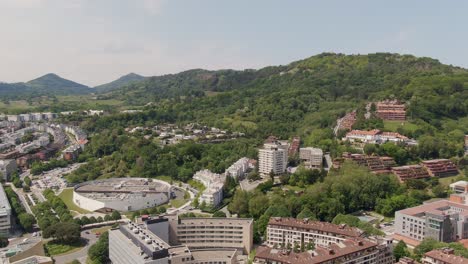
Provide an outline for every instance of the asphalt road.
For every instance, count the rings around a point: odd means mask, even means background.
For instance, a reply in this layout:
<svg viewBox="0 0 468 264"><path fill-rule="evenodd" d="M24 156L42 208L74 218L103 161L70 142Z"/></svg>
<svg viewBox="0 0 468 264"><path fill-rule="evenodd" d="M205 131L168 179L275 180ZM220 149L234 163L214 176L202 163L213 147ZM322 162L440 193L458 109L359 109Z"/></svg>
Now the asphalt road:
<svg viewBox="0 0 468 264"><path fill-rule="evenodd" d="M76 259L77 260L84 264L86 263L87 255L90 246L94 244L98 239L94 233L90 232L90 235L85 233L90 231L84 231L82 232L81 233L81 237L87 241L87 245L83 248L78 251L68 254L53 257L55 261L56 264L66 264L71 262Z"/></svg>

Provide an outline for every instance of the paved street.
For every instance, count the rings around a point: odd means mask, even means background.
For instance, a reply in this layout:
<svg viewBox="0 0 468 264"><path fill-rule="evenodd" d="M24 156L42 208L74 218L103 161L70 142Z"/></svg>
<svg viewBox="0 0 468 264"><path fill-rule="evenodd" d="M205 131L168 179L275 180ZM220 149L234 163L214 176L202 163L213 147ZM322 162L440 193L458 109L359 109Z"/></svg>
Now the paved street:
<svg viewBox="0 0 468 264"><path fill-rule="evenodd" d="M71 262L76 259L77 260L84 264L86 263L87 255L90 246L94 244L95 244L98 239L94 233L90 232L90 235L85 233L90 231L84 231L80 233L82 237L83 238L87 241L87 245L85 247L78 251L68 254L52 257L54 258L56 262L54 263L59 264L66 264Z"/></svg>

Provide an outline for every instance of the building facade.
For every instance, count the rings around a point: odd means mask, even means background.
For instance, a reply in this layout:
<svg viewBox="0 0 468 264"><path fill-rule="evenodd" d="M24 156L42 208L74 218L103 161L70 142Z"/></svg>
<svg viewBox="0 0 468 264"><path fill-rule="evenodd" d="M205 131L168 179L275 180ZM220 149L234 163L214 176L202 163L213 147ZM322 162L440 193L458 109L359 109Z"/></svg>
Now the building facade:
<svg viewBox="0 0 468 264"><path fill-rule="evenodd" d="M424 264L468 264L468 259L454 254L455 253L453 249L449 248L444 248L442 249L436 249L425 253L421 261Z"/></svg>
<svg viewBox="0 0 468 264"><path fill-rule="evenodd" d="M445 242L452 242L460 239L464 239L468 238L468 206L463 204L458 203L447 200L441 200L433 202L429 202L422 205L398 211L395 214L395 238L402 239L409 244L416 245L425 238L432 238L438 241Z"/></svg>
<svg viewBox="0 0 468 264"><path fill-rule="evenodd" d="M277 141L273 143L268 143L264 144L263 148L259 150L259 173L264 176L268 176L272 171L274 175L282 174L282 173L286 172L288 160L288 146Z"/></svg>
<svg viewBox="0 0 468 264"><path fill-rule="evenodd" d="M11 207L4 189L2 185L0 185L0 236L7 237L9 236L11 227L12 215Z"/></svg>
<svg viewBox="0 0 468 264"><path fill-rule="evenodd" d="M303 161L306 168L313 169L321 169L323 164L323 152L321 149L317 148L308 147L306 148L300 148L300 157L301 161Z"/></svg>

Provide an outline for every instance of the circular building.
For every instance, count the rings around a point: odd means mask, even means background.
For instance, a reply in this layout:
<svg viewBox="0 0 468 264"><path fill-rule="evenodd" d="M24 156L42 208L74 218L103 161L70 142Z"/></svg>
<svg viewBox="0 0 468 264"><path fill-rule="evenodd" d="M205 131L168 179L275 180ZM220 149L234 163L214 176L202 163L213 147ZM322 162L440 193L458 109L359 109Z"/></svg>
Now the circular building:
<svg viewBox="0 0 468 264"><path fill-rule="evenodd" d="M114 210L126 212L127 211L133 211L157 206L168 202L171 196L171 185L163 181L153 179L141 178L113 178L109 179L90 181L74 186L73 199L74 203L80 207L89 211L109 212Z"/></svg>

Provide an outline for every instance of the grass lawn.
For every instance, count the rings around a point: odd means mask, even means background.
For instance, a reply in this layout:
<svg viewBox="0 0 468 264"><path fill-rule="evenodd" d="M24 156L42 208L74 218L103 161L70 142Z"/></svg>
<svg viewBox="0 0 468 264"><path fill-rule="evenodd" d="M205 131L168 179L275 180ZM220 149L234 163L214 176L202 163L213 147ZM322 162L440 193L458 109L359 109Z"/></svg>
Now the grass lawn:
<svg viewBox="0 0 468 264"><path fill-rule="evenodd" d="M389 131L396 132L399 127L400 129L400 127L410 131L414 131L419 128L418 127L417 125L412 123L408 121L390 121L386 120L388 121L384 121L384 129L385 131Z"/></svg>
<svg viewBox="0 0 468 264"><path fill-rule="evenodd" d="M457 181L457 178L461 175L458 175L454 176L447 177L441 178L439 178L439 181L442 185L447 187L448 186L452 183Z"/></svg>
<svg viewBox="0 0 468 264"><path fill-rule="evenodd" d="M174 199L170 201L170 206L177 208L181 207L183 205L189 201L185 199Z"/></svg>
<svg viewBox="0 0 468 264"><path fill-rule="evenodd" d="M91 229L90 232L94 234L98 233L98 232L102 234L107 231L111 229L111 226L103 226L103 227Z"/></svg>
<svg viewBox="0 0 468 264"><path fill-rule="evenodd" d="M78 212L83 214L90 213L90 212L77 206L73 201L73 188L66 188L57 196L60 198L61 198L68 208L70 210Z"/></svg>
<svg viewBox="0 0 468 264"><path fill-rule="evenodd" d="M69 245L65 244L60 244L56 242L51 241L44 245L45 246L50 255L53 256L59 255L67 253L71 253L79 250L85 246L85 244L81 241L74 244Z"/></svg>
<svg viewBox="0 0 468 264"><path fill-rule="evenodd" d="M203 192L205 189L206 188L202 183L192 179L191 178L188 182L188 184L192 187L196 189L200 192Z"/></svg>

